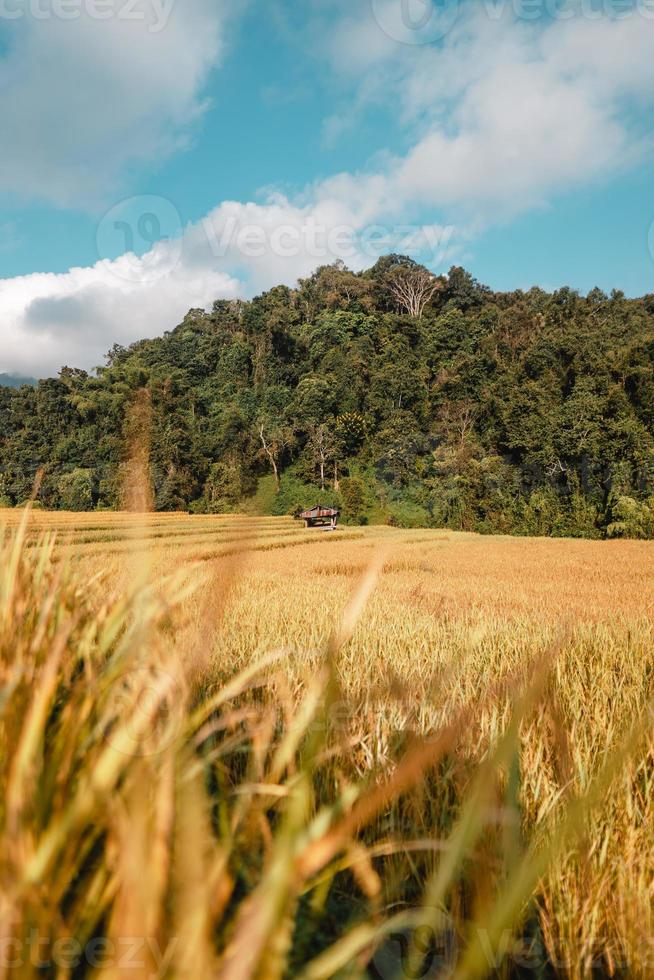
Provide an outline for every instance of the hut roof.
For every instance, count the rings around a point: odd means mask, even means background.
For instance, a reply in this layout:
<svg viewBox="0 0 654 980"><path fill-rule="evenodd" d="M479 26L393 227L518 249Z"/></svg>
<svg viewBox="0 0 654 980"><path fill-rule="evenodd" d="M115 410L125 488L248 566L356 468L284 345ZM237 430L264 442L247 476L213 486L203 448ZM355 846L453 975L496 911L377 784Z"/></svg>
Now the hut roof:
<svg viewBox="0 0 654 980"><path fill-rule="evenodd" d="M307 519L327 517L334 517L339 515L338 509L331 507L327 507L320 505L315 505L313 507L301 512L300 517L303 519Z"/></svg>

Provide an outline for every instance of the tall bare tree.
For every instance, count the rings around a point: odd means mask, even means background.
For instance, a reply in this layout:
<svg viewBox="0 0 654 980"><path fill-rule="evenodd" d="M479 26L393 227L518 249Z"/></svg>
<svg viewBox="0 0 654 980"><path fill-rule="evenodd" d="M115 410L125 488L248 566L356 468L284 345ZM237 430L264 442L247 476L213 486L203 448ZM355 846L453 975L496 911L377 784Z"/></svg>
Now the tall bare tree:
<svg viewBox="0 0 654 980"><path fill-rule="evenodd" d="M271 423L264 419L260 419L257 424L257 432L262 446L261 454L267 458L273 472L277 493L280 488L280 479L279 466L285 450L291 446L294 440L294 433L293 428L287 425Z"/></svg>
<svg viewBox="0 0 654 980"><path fill-rule="evenodd" d="M325 423L311 424L309 427L309 443L315 464L319 467L321 491L325 489L325 473L326 467L329 461L334 459L335 444L335 440L330 426Z"/></svg>
<svg viewBox="0 0 654 980"><path fill-rule="evenodd" d="M441 280L426 269L419 266L397 266L389 273L387 281L389 290L395 299L400 309L412 316L421 317L426 305L441 287Z"/></svg>
<svg viewBox="0 0 654 980"><path fill-rule="evenodd" d="M474 426L479 417L479 407L470 400L460 400L446 403L439 412L439 420L451 445L457 446L459 450L463 450L474 432Z"/></svg>

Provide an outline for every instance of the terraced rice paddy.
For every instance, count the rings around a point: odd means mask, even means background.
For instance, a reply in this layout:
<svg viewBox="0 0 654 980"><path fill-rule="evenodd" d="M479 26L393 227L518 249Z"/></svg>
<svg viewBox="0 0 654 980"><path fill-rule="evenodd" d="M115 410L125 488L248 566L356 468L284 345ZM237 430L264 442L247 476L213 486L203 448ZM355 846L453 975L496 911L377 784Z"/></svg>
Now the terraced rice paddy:
<svg viewBox="0 0 654 980"><path fill-rule="evenodd" d="M305 532L303 524L288 518L253 519L229 517L193 517L179 514L142 516L137 517L126 514L115 514L109 521L106 515L52 515L36 512L30 523L28 534L30 541L35 542L43 532L55 533L59 549L67 548L70 554L92 556L101 550L103 556L144 551L182 549L184 559L207 560L230 551L234 545L242 546L248 550L261 550L316 542L316 532ZM17 526L19 519L13 511L4 512L5 522L10 526ZM358 531L339 531L340 536L348 539L360 537Z"/></svg>
<svg viewBox="0 0 654 980"><path fill-rule="evenodd" d="M24 748L30 791L11 768L1 770L9 806L2 844L20 847L10 862L13 878L31 883L17 891L4 873L11 935L21 937L36 924L53 942L67 935L155 934L162 943L182 937L165 976L280 977L309 969L307 976L422 976L398 952L403 942L381 939L386 919L430 908L429 935L448 942L450 965L466 978L492 973L589 977L599 972L649 977L654 969L654 758L650 702L654 692L654 553L649 543L493 538L439 531L356 528L311 532L291 519L173 515L51 514L36 511L27 525L19 603L15 573L5 573L18 605L5 604L4 683L15 683L16 663L29 664L29 685L5 717L3 737ZM149 689L172 677L174 694L157 693L168 712L148 732L129 730L139 748L79 803L76 794L90 775L111 768L100 733L118 730L133 701L114 701L103 658L116 643L133 686L147 674ZM75 606L85 611L59 654L60 692L45 678L48 647ZM47 734L29 756L22 719L42 717L47 697L62 699ZM7 510L0 519L14 533L22 514ZM411 736L428 740L417 756L406 756ZM84 684L70 668L78 655L87 664ZM236 679L262 662L257 682ZM27 802L35 785L42 785L38 805ZM43 534L55 536L44 559Z"/></svg>

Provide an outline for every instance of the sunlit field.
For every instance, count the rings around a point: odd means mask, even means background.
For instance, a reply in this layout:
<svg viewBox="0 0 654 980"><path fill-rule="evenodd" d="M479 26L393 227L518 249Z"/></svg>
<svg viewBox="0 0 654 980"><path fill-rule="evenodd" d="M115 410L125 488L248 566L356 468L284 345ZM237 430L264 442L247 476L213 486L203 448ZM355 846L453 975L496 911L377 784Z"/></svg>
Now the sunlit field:
<svg viewBox="0 0 654 980"><path fill-rule="evenodd" d="M654 767L651 706L654 659L654 549L650 543L488 537L443 531L343 527L334 532L308 530L290 518L47 513L4 511L0 582L2 846L0 892L1 976L323 977L552 976L626 975L649 978L654 971Z"/></svg>

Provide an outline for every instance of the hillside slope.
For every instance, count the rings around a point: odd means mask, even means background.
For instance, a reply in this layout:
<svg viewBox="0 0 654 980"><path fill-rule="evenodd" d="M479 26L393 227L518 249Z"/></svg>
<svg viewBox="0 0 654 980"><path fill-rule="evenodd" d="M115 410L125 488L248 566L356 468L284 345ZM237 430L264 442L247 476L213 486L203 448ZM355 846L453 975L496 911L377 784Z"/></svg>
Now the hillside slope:
<svg viewBox="0 0 654 980"><path fill-rule="evenodd" d="M226 511L258 507L251 499L262 477L268 478L257 499L279 514L321 499L339 502L350 522L385 521L403 525L441 525L467 530L538 534L650 537L654 529L654 295L635 300L594 290L585 298L571 290L494 293L457 267L436 283L409 259L391 256L357 276L341 266L324 267L293 289L278 287L250 302L216 302L210 313L192 309L178 328L159 338L112 350L97 376L69 368L34 388L0 389L0 500L11 506L29 497L38 468L44 467L39 497L45 507L75 509L121 506L133 478L125 447L139 442L149 455L154 506L161 510ZM420 298L417 307L406 300L406 290Z"/></svg>
<svg viewBox="0 0 654 980"><path fill-rule="evenodd" d="M38 382L35 378L29 377L25 377L17 375L4 373L0 373L0 387L14 388L18 388L23 385L36 386Z"/></svg>

